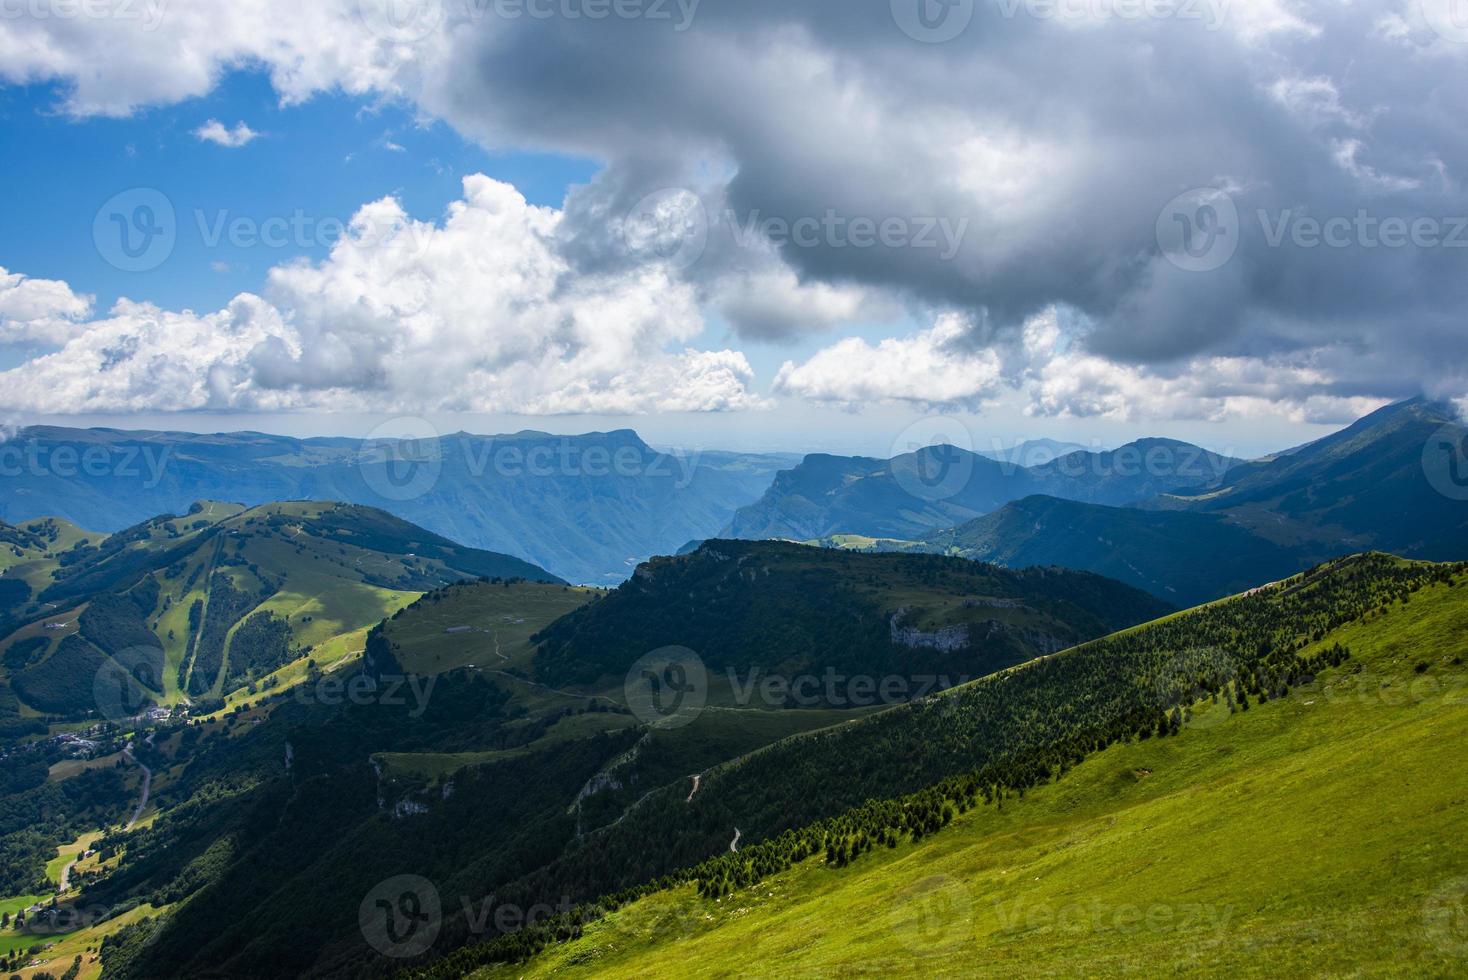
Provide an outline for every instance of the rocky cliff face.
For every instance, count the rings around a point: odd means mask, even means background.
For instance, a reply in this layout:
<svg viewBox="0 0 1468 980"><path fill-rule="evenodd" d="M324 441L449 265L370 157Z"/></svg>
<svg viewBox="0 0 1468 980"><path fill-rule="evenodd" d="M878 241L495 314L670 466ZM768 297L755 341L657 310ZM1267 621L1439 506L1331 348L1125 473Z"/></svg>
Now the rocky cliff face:
<svg viewBox="0 0 1468 980"><path fill-rule="evenodd" d="M969 649L970 641L970 627L965 624L943 627L934 631L924 631L902 625L902 621L908 611L905 607L892 614L890 622L891 639L894 644L910 648L928 648L948 653Z"/></svg>

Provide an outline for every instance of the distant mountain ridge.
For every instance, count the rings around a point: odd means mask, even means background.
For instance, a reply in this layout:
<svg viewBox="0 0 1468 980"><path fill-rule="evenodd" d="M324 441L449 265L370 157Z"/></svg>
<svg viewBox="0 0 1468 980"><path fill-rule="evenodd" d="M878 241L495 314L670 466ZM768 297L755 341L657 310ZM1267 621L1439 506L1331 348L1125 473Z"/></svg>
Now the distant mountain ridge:
<svg viewBox="0 0 1468 980"><path fill-rule="evenodd" d="M1037 495L1013 502L984 517L932 535L910 546L914 550L954 555L1016 568L1047 564L1086 570L1125 582L1187 608L1304 570L1311 562L1300 552L1256 535L1219 515L1109 507Z"/></svg>
<svg viewBox="0 0 1468 980"><path fill-rule="evenodd" d="M720 536L730 538L811 540L838 534L853 534L881 538L913 539L981 517L1013 501L1037 494L1115 506L1134 504L1162 493L1213 488L1240 461L1176 440L1145 439L1106 452L1076 451L1031 468L950 446L929 447L888 460L811 454L793 469L779 473L760 501L740 509Z"/></svg>
<svg viewBox="0 0 1468 980"><path fill-rule="evenodd" d="M1235 468L1216 492L1203 495L1163 494L1146 506L1219 514L1267 539L1301 547L1322 558L1368 547L1429 560L1454 560L1468 555L1468 474L1460 471L1468 449L1468 431L1451 405L1417 398L1381 408L1338 432L1288 452Z"/></svg>
<svg viewBox="0 0 1468 980"><path fill-rule="evenodd" d="M955 527L931 532L911 541L850 539L831 534L820 540L843 547L950 554L1012 567L1055 565L1103 574L1183 605L1200 604L1362 549L1376 549L1430 561L1468 558L1468 485L1456 494L1448 467L1451 459L1434 450L1435 439L1448 448L1468 446L1468 429L1459 424L1451 408L1418 399L1383 408L1338 433L1282 454L1232 466L1220 485L1203 494L1164 493L1127 508L1041 495L1027 497Z"/></svg>
<svg viewBox="0 0 1468 980"><path fill-rule="evenodd" d="M626 578L639 561L717 532L741 505L758 498L779 468L793 464L797 457L711 451L684 455L656 452L629 429L564 437L528 430L501 436L454 434L417 443L333 438L298 439L252 432L204 434L34 427L22 430L0 448L7 465L0 483L0 518L14 523L56 515L88 529L113 532L163 513L180 513L199 499L228 500L251 506L282 500L329 500L372 505L465 545L518 556L573 582L613 584Z"/></svg>

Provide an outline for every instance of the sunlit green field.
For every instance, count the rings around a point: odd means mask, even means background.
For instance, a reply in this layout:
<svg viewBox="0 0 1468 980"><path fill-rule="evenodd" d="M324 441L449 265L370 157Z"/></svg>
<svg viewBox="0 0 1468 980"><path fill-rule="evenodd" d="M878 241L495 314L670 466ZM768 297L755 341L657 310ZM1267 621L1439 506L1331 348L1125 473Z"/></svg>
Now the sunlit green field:
<svg viewBox="0 0 1468 980"><path fill-rule="evenodd" d="M529 636L598 595L597 589L533 583L502 585L479 583L449 589L439 602L420 604L411 615L387 624L388 635L404 649L404 668L412 672L437 673L469 665L490 669L526 668L534 648Z"/></svg>
<svg viewBox="0 0 1468 980"><path fill-rule="evenodd" d="M1180 737L1124 743L1092 756L1057 782L995 807L982 805L923 843L865 855L845 870L832 870L817 858L717 902L696 898L692 886L650 896L588 927L582 938L521 965L474 974L478 976L1092 976L1195 974L1261 976L1451 976L1468 974L1468 673L1468 590L1433 586L1383 617L1346 626L1323 640L1350 645L1354 659L1287 697L1234 714L1205 703Z"/></svg>

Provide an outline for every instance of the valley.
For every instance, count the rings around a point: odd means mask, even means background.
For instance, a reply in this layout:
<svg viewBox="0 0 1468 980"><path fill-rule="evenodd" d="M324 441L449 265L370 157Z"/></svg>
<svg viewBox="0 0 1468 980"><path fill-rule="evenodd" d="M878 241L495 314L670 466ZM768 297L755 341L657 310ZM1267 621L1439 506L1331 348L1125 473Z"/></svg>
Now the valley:
<svg viewBox="0 0 1468 980"><path fill-rule="evenodd" d="M1434 417L1412 402L1337 438L1262 462L1207 456L1208 485L1093 475L1094 454L1079 450L1027 469L1004 461L1006 486L1065 485L1069 498L1034 492L913 538L904 535L963 515L945 503L914 510L899 459L867 489L844 468L824 534L808 540L709 537L638 564L616 588L576 585L511 555L474 550L369 506L316 501L247 505L205 500L106 536L51 518L6 525L0 689L3 892L29 923L0 933L0 966L122 979L197 975L418 976L825 974L855 970L964 976L995 962L1007 973L1129 975L1154 967L1250 974L1256 961L1308 973L1394 964L1385 950L1406 948L1412 972L1440 972L1458 953L1422 938L1420 915L1453 930L1451 886L1468 868L1450 842L1462 829L1455 782L1426 776L1450 768L1462 703L1467 567L1364 549L1332 558L1326 530L1260 533L1247 515L1273 511L1299 528L1335 506L1368 515L1371 542L1413 533L1329 494L1275 490L1323 465L1340 475ZM403 946L353 911L402 880L413 903L434 902L428 944ZM1325 928L1339 919L1381 953L1373 962ZM1425 505L1411 520L1455 527ZM1151 450L1193 454L1184 443L1156 442ZM1412 486L1401 467L1375 477Z"/></svg>

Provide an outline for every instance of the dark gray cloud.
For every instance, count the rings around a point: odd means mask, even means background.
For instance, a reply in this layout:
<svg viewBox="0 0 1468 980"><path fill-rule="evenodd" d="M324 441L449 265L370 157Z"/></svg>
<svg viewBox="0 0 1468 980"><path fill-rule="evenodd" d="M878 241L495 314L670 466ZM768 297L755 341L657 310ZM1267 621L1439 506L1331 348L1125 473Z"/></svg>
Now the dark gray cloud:
<svg viewBox="0 0 1468 980"><path fill-rule="evenodd" d="M1090 349L1120 362L1161 363L1200 353L1356 343L1364 350L1397 351L1404 367L1445 339L1461 354L1463 342L1441 326L1464 308L1468 249L1454 246L1453 221L1468 212L1464 187L1468 46L1447 44L1419 23L1397 30L1381 11L1330 4L1292 5L1294 27L1281 7L1236 3L1221 8L1222 26L1180 16L1063 23L980 3L966 32L945 44L920 44L896 29L888 3L705 2L687 32L656 21L530 20L461 24L447 70L418 94L428 106L486 140L591 154L610 162L604 175L569 201L566 232L579 259L591 267L625 258L605 236L605 220L657 187L689 186L704 196L714 230L702 259L684 274L706 284L767 261L716 232L728 213L792 221L833 212L847 219L967 218L967 231L957 257L914 247L780 244L776 255L805 282L856 284L897 292L934 308L957 308L1002 331L1057 303L1075 307L1096 322ZM1155 224L1166 203L1181 191L1200 186L1227 187L1238 214L1236 252L1218 269L1185 272L1160 255ZM1363 212L1369 221L1437 221L1443 242L1378 246L1354 224ZM1345 244L1313 244L1296 226L1332 219L1353 221ZM798 327L798 318L750 317L750 332L763 336Z"/></svg>

